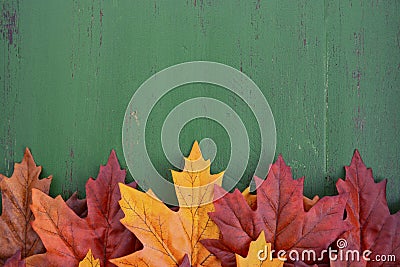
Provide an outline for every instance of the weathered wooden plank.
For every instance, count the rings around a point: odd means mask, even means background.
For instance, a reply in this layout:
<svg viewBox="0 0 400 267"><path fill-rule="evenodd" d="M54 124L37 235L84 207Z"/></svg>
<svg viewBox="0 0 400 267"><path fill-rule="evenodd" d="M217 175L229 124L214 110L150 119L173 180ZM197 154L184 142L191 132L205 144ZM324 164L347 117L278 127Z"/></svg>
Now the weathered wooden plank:
<svg viewBox="0 0 400 267"><path fill-rule="evenodd" d="M329 89L328 104L328 117L327 149L329 178L332 182L339 177L344 177L343 165L348 165L354 149L358 148L366 164L373 169L377 182L388 177L388 201L393 210L397 210L400 204L399 199L400 188L399 169L399 162L400 142L398 138L400 131L399 125L400 121L398 102L400 101L400 77L399 73L400 67L400 33L399 29L400 17L399 1L349 1L343 2L329 1L327 8L327 52L328 66L327 81Z"/></svg>
<svg viewBox="0 0 400 267"><path fill-rule="evenodd" d="M0 163L5 174L10 174L10 169L12 169L14 161L16 140L16 133L17 129L16 124L16 118L15 113L18 109L19 105L18 100L21 92L19 82L18 76L20 65L20 52L21 40L19 34L19 22L18 24L20 6L18 1L2 3L0 22L1 51L0 56L0 80L1 84L0 111L1 122L0 127L0 136L1 158Z"/></svg>

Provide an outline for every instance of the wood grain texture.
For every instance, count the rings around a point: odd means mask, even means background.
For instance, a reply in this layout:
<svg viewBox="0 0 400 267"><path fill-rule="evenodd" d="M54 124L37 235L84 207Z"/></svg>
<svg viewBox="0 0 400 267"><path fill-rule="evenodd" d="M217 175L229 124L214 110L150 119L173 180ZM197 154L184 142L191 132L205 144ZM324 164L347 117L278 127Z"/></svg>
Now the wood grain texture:
<svg viewBox="0 0 400 267"><path fill-rule="evenodd" d="M0 110L0 172L9 175L15 160L21 158L25 146L30 147L37 163L44 166L43 176L54 175L51 193L68 196L77 189L83 195L85 181L96 174L99 164L104 164L111 149L115 147L122 166L126 167L123 157L121 141L121 127L126 106L136 89L151 75L169 66L186 61L201 60L222 62L242 71L254 80L266 97L274 114L277 128L277 154L281 154L293 169L294 177L306 176L305 194L309 196L335 194L334 182L344 176L343 167L349 163L354 149L358 147L367 165L373 168L378 180L389 178L388 196L391 209L399 209L399 157L400 143L398 139L400 118L398 114L400 58L400 24L399 3L395 1L239 1L183 0L173 4L162 1L108 1L100 0L68 1L32 1L2 0L1 5L0 29L1 33L0 74L1 87ZM214 97L230 105L243 119L248 130L252 154L248 169L238 187L244 187L256 165L260 139L257 124L248 107L228 91L212 86L195 84L179 88L166 95L156 106L148 122L147 146L153 163L161 173L168 174L171 167L162 152L160 137L162 123L169 111L179 103L196 96ZM230 147L227 134L220 124L201 119L188 123L180 137L182 152L188 153L194 139L212 137L218 146L218 153L212 171L219 172L226 166L229 159Z"/></svg>
<svg viewBox="0 0 400 267"><path fill-rule="evenodd" d="M348 155L353 153L354 148L358 148L367 166L373 168L376 182L388 177L388 202L393 211L398 209L400 205L399 197L400 193L399 165L400 143L398 136L400 118L399 113L400 89L400 3L396 1L350 1L346 2L330 1L327 4L327 55L328 112L327 121L329 131L327 133L327 168L329 180L336 181L337 177L344 177L344 172L341 166L350 164Z"/></svg>

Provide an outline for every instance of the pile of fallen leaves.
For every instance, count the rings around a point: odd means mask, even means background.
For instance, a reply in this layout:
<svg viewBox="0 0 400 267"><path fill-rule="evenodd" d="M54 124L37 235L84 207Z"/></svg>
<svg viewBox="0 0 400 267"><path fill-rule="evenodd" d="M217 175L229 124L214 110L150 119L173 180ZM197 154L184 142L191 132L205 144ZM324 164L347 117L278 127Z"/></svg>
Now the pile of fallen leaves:
<svg viewBox="0 0 400 267"><path fill-rule="evenodd" d="M86 199L79 199L75 193L65 202L60 195L55 198L48 196L52 177L38 179L42 168L36 165L29 150L25 150L23 161L15 166L12 178L0 176L3 209L0 219L0 265L9 266L161 266L178 266L182 267L201 266L342 266L400 266L400 213L390 214L386 200L386 180L375 184L371 169L366 168L358 152L354 154L350 166L346 166L346 178L337 182L338 195L309 199L303 196L304 177L294 181L290 169L280 155L272 166L265 180L254 177L257 187L256 194L251 194L247 188L243 193L237 190L228 194L221 186L223 174L210 175L210 162L203 159L196 141L189 156L185 161L185 166L182 172L172 171L179 207L172 209L157 199L154 193L137 190L135 183L125 184L125 170L121 170L116 154L113 150L106 165L101 167L97 179L90 178L86 184ZM390 263L352 259L345 261L333 260L327 255L313 259L293 260L287 255L283 258L277 256L278 251L295 251L300 254L304 251L312 249L318 256L328 249L337 246L336 241L341 239L347 242L345 247L336 248L336 253L371 250L369 258L374 259L376 255L395 255L395 261Z"/></svg>

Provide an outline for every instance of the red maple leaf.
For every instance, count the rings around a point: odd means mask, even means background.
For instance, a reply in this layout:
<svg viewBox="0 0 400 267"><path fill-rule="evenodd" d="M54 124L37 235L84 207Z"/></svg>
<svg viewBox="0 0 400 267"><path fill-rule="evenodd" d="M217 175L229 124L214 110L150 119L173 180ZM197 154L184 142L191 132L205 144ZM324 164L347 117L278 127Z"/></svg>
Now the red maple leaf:
<svg viewBox="0 0 400 267"><path fill-rule="evenodd" d="M313 249L317 256L342 234L348 229L348 225L343 219L344 210L347 198L345 195L322 197L309 211L305 211L303 201L303 186L304 178L293 180L290 168L285 163L280 155L277 162L273 164L265 181L255 177L255 181L257 185L257 204L254 210L250 208L242 194L237 189L232 193L227 194L222 188L216 187L215 192L216 199L214 203L216 211L208 214L218 226L221 232L221 238L204 240L201 243L221 260L224 267L236 266L235 253L245 258L249 248L250 242L256 240L260 233L264 231L267 242L272 244L272 248L276 251L283 250L287 252L296 251L300 254L307 249ZM221 198L217 198L221 194L226 194ZM292 260L288 258L288 264ZM306 263L315 262L311 260Z"/></svg>
<svg viewBox="0 0 400 267"><path fill-rule="evenodd" d="M3 267L25 267L25 263L24 262L21 258L21 253L19 249L12 257L8 258Z"/></svg>
<svg viewBox="0 0 400 267"><path fill-rule="evenodd" d="M78 216L82 218L87 216L88 208L86 199L79 199L78 197L78 193L76 192L74 192L66 202L66 203Z"/></svg>
<svg viewBox="0 0 400 267"><path fill-rule="evenodd" d="M345 166L346 176L345 180L339 179L336 185L340 195L345 194L349 196L346 206L347 217L346 220L354 227L340 236L348 243L341 254L345 256L336 261L332 261L331 266L400 266L400 211L391 216L386 199L386 187L387 179L375 184L371 168L367 168L363 162L357 149L353 156L350 166ZM359 255L359 260L348 254L349 250L358 251ZM361 254L368 250L373 252L364 259ZM378 257L384 256L388 261L376 261ZM367 261L368 257L372 261Z"/></svg>

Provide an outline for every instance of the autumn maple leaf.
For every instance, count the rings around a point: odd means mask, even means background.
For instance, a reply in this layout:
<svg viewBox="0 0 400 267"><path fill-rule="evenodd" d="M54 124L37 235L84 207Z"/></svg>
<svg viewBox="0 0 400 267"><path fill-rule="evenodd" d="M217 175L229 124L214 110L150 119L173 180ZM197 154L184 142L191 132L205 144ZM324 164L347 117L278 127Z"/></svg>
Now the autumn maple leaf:
<svg viewBox="0 0 400 267"><path fill-rule="evenodd" d="M25 267L25 263L24 260L21 259L21 252L19 251L17 251L13 256L7 259L3 267Z"/></svg>
<svg viewBox="0 0 400 267"><path fill-rule="evenodd" d="M78 216L82 218L87 216L88 209L87 207L87 203L86 199L79 199L78 197L78 193L76 192L74 192L66 202L66 203Z"/></svg>
<svg viewBox="0 0 400 267"><path fill-rule="evenodd" d="M247 187L242 193L242 194L245 198L249 206L254 210L256 209L257 205L257 199L256 194L251 194L250 191L250 187ZM303 197L303 203L304 209L305 211L309 211L319 200L320 199L318 195L317 195L312 198L314 199L309 199L308 197L304 196Z"/></svg>
<svg viewBox="0 0 400 267"><path fill-rule="evenodd" d="M246 257L244 258L237 254L236 255L237 267L282 267L285 261L278 258L272 258L271 244L266 242L265 239L264 232L261 232L259 236L256 241L252 241L250 244L248 253Z"/></svg>
<svg viewBox="0 0 400 267"><path fill-rule="evenodd" d="M178 211L173 211L153 196L151 192L144 193L121 184L120 188L122 197L120 204L126 216L120 221L134 233L144 245L144 249L124 257L112 260L113 263L119 266L192 266L221 266L220 262L199 242L203 238L217 238L219 234L218 228L210 219L207 214L215 209L211 201L213 196L214 184L222 184L223 172L215 175L210 175L210 162L203 159L198 143L196 141L189 156L185 161L185 166L182 172L172 172L177 196L180 207Z"/></svg>
<svg viewBox="0 0 400 267"><path fill-rule="evenodd" d="M35 188L44 192L44 194L48 194L52 177L50 177L39 180L39 176L41 172L41 167L36 165L29 149L26 149L21 163L16 163L13 174L10 178L0 175L0 186L2 197L2 213L0 217L0 265L4 264L6 260L14 255L19 251L19 256L26 257L44 251L43 245L38 236L32 228L30 223L33 219L32 213L29 207L32 201L32 189Z"/></svg>
<svg viewBox="0 0 400 267"><path fill-rule="evenodd" d="M256 239L263 230L267 241L275 251L283 250L287 252L296 251L300 254L306 249L313 249L317 256L325 249L341 234L348 229L348 225L343 221L344 210L347 197L343 195L322 198L306 212L303 201L303 186L304 178L293 180L290 168L279 155L277 162L273 164L265 181L255 177L255 181L257 185L257 202L255 210L251 209L242 194L237 189L232 193L227 194L222 188L215 187L215 211L208 214L218 226L221 232L221 237L217 239L201 240L202 244L220 259L224 267L236 266L235 254L245 257L248 252L250 242ZM218 196L222 194L226 194L222 198ZM288 257L288 262L292 261Z"/></svg>
<svg viewBox="0 0 400 267"><path fill-rule="evenodd" d="M85 258L80 262L78 267L100 267L100 261L99 259L95 259L93 255L91 250L89 248L89 250Z"/></svg>
<svg viewBox="0 0 400 267"><path fill-rule="evenodd" d="M346 180L339 179L336 185L340 195L348 194L349 198L346 205L347 218L345 219L354 227L342 235L343 242L341 246L343 250L342 255L346 255L350 251L357 251L360 256L358 260L352 256L341 260L331 262L331 266L384 266L388 265L395 266L400 266L400 211L391 216L386 199L386 180L376 183L374 181L372 170L367 168L363 162L358 151L356 150L351 161L350 166L345 166L346 174ZM372 253L366 257L372 260L367 262L362 256L363 252L370 250ZM376 256L381 257L381 255L387 258L391 255L391 260L385 261L376 261Z"/></svg>
<svg viewBox="0 0 400 267"><path fill-rule="evenodd" d="M112 151L106 166L101 166L97 179L90 178L86 184L87 206L87 217L81 218L74 212L60 196L54 199L37 190L33 190L33 203L31 207L35 217L32 226L39 235L45 245L47 252L27 258L26 262L28 266L77 266L84 257L90 248L93 253L94 257L100 259L100 266L114 266L108 259L128 254L142 247L133 234L120 223L123 214L117 201L121 198L117 184L125 181L126 170L121 170L115 152ZM74 199L75 204L80 204Z"/></svg>
<svg viewBox="0 0 400 267"><path fill-rule="evenodd" d="M191 267L190 260L189 261L189 256L186 254L183 259L180 265L178 266L181 267Z"/></svg>

